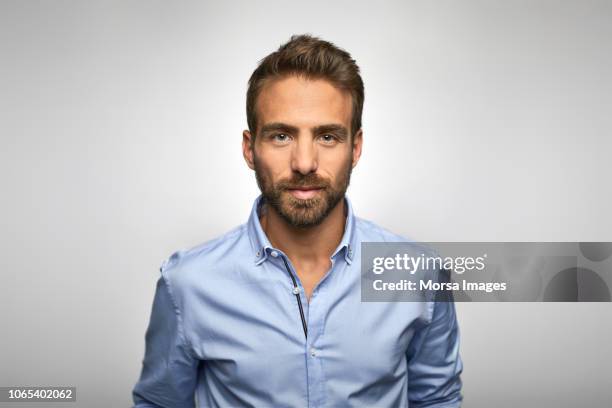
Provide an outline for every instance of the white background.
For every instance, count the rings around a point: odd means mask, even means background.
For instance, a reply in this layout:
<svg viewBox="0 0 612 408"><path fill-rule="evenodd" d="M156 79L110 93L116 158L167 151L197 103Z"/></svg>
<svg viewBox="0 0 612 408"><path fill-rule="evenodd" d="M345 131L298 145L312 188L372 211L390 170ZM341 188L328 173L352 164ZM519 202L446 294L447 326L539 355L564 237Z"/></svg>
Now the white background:
<svg viewBox="0 0 612 408"><path fill-rule="evenodd" d="M357 214L403 235L424 241L611 241L612 3L608 1L471 1L320 2L0 1L0 303L0 385L76 385L79 407L115 407L131 405L131 390L139 375L146 330L159 264L175 250L194 246L245 222L257 190L254 176L244 163L240 153L241 132L246 126L245 104L246 82L258 61L296 33L316 34L348 50L361 67L366 90L364 113L364 152L348 190ZM610 304L457 304L462 336L465 407L605 407L612 401L612 308Z"/></svg>

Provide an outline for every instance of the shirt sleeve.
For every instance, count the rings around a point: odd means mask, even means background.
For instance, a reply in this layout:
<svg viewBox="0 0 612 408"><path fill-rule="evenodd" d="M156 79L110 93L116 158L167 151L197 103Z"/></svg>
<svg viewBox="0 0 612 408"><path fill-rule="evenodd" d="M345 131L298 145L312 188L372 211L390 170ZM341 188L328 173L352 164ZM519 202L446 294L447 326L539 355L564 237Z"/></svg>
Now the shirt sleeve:
<svg viewBox="0 0 612 408"><path fill-rule="evenodd" d="M459 353L459 330L452 296L442 301L436 301L431 304L433 308L430 322L422 327L414 336L407 351L408 374L408 397L411 407L418 408L430 407L443 408L455 408L461 406L462 397L461 392L462 382L460 376L463 366Z"/></svg>
<svg viewBox="0 0 612 408"><path fill-rule="evenodd" d="M186 338L180 314L173 299L169 286L162 273L157 285L149 324L146 334L145 356L143 362L140 378L133 390L134 408L172 408L195 407L195 391L199 361L194 354Z"/></svg>

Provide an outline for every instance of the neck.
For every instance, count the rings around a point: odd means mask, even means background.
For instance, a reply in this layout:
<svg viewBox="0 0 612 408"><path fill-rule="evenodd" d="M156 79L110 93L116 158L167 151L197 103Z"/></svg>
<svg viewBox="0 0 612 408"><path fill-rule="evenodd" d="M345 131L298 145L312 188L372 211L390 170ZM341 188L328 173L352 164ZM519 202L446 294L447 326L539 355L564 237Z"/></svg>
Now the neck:
<svg viewBox="0 0 612 408"><path fill-rule="evenodd" d="M275 211L265 203L266 209L261 216L260 221L262 228L273 246L283 251L290 259L298 261L305 261L328 260L341 241L344 231L346 218L345 214L346 208L345 200L343 198L332 210L326 218L318 225L307 227L296 227L289 224Z"/></svg>

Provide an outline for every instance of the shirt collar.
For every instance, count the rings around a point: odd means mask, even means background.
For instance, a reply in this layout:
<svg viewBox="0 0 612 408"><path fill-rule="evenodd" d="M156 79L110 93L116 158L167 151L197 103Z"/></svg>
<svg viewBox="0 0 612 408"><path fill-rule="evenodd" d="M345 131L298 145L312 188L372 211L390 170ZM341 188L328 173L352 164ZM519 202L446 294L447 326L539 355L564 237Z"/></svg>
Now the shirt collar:
<svg viewBox="0 0 612 408"><path fill-rule="evenodd" d="M269 253L274 250L281 251L273 247L260 224L259 217L263 202L263 198L260 194L254 202L247 224L247 229L249 238L253 251L253 258L256 265L263 263L267 258ZM346 217L344 233L340 243L330 258L334 258L342 252L347 263L351 264L354 258L355 250L355 218L351 202L345 194L346 210Z"/></svg>

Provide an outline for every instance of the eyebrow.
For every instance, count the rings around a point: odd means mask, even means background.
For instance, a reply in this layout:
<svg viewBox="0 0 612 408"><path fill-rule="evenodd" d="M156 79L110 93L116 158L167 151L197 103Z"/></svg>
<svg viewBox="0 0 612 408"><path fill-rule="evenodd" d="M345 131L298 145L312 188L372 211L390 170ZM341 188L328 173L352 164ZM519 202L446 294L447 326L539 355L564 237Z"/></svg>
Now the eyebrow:
<svg viewBox="0 0 612 408"><path fill-rule="evenodd" d="M276 123L272 123L264 125L261 130L262 133L274 131L281 131L289 133L298 133L298 128L290 125L278 122L274 122Z"/></svg>
<svg viewBox="0 0 612 408"><path fill-rule="evenodd" d="M333 133L342 138L346 138L348 134L348 130L344 126L337 124L324 124L311 128L311 130L314 134ZM267 124L262 127L261 132L264 133L274 131L281 131L289 133L298 133L299 129L294 126L278 122Z"/></svg>

